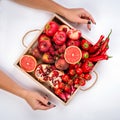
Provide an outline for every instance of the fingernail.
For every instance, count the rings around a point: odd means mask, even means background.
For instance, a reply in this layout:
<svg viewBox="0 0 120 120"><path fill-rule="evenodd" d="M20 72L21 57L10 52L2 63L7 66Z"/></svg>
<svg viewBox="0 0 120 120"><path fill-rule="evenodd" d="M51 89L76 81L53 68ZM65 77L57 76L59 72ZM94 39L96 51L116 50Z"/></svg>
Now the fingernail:
<svg viewBox="0 0 120 120"><path fill-rule="evenodd" d="M48 97L47 93L45 96Z"/></svg>
<svg viewBox="0 0 120 120"><path fill-rule="evenodd" d="M91 21L88 21L88 24L91 24Z"/></svg>
<svg viewBox="0 0 120 120"><path fill-rule="evenodd" d="M48 101L47 105L51 105L51 102Z"/></svg>
<svg viewBox="0 0 120 120"><path fill-rule="evenodd" d="M56 107L56 105L53 105L53 107Z"/></svg>

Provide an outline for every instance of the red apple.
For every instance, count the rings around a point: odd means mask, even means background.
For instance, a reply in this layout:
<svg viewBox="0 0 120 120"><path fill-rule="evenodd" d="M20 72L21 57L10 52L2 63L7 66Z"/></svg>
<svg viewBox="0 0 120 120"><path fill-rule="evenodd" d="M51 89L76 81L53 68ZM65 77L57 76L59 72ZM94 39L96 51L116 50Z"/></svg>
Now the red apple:
<svg viewBox="0 0 120 120"><path fill-rule="evenodd" d="M51 42L49 37L44 34L43 34L39 37L38 42L38 47L41 52L47 52L51 46Z"/></svg>
<svg viewBox="0 0 120 120"><path fill-rule="evenodd" d="M46 34L47 35L53 37L51 36L55 36L54 35L58 29L59 27L59 26L55 21L51 21L45 25L44 31Z"/></svg>
<svg viewBox="0 0 120 120"><path fill-rule="evenodd" d="M51 46L51 42L48 40L44 41L41 41L38 45L39 50L42 52L47 52Z"/></svg>
<svg viewBox="0 0 120 120"><path fill-rule="evenodd" d="M50 40L50 38L45 34L41 34L38 39L38 42L40 42L44 40Z"/></svg>
<svg viewBox="0 0 120 120"><path fill-rule="evenodd" d="M63 31L57 31L53 37L53 42L54 40L55 44L59 45L63 45L65 43L67 36L65 32Z"/></svg>
<svg viewBox="0 0 120 120"><path fill-rule="evenodd" d="M75 40L69 39L67 42L67 46L72 46L70 45L78 46L79 48L80 44L80 41L79 40Z"/></svg>
<svg viewBox="0 0 120 120"><path fill-rule="evenodd" d="M44 53L42 57L42 61L45 63L51 64L54 63L54 58L50 55L51 54L47 52L45 53Z"/></svg>
<svg viewBox="0 0 120 120"><path fill-rule="evenodd" d="M35 47L30 49L30 54L31 54L37 59L38 59L42 57L42 55L39 51L38 47Z"/></svg>
<svg viewBox="0 0 120 120"><path fill-rule="evenodd" d="M81 32L78 30L74 29L70 29L67 34L69 35L67 36L71 39L76 40L80 39L81 35Z"/></svg>

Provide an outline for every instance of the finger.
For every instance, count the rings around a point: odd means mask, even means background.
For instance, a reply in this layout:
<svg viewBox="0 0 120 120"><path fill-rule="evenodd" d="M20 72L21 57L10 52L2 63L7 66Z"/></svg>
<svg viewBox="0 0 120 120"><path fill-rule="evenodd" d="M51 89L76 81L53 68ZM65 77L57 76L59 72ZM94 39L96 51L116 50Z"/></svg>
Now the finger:
<svg viewBox="0 0 120 120"><path fill-rule="evenodd" d="M54 107L48 106L47 106L43 104L40 102L39 101L39 105L33 110L47 110L52 108Z"/></svg>
<svg viewBox="0 0 120 120"><path fill-rule="evenodd" d="M93 17L89 12L85 10L85 15L83 16L87 17L87 19L92 21L93 24L97 24L96 23Z"/></svg>
<svg viewBox="0 0 120 120"><path fill-rule="evenodd" d="M91 25L88 21L87 27L90 31L91 29Z"/></svg>
<svg viewBox="0 0 120 120"><path fill-rule="evenodd" d="M93 24L97 24L96 23L93 17L90 15L89 18L92 22Z"/></svg>
<svg viewBox="0 0 120 120"><path fill-rule="evenodd" d="M46 95L43 97L47 100L49 100L48 96Z"/></svg>
<svg viewBox="0 0 120 120"><path fill-rule="evenodd" d="M92 21L93 24L97 24L96 23L93 17L92 16L87 10L83 9L82 13L81 18L87 19Z"/></svg>
<svg viewBox="0 0 120 120"><path fill-rule="evenodd" d="M42 104L46 106L53 107L55 107L55 105L48 101L50 100L46 99L46 97L40 96L39 98L39 102L40 100Z"/></svg>

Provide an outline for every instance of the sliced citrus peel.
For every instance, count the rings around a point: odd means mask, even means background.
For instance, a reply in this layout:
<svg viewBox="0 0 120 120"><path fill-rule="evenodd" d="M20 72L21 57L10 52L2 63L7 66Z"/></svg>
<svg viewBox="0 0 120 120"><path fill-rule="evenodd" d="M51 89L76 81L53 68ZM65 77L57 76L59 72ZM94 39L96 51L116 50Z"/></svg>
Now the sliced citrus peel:
<svg viewBox="0 0 120 120"><path fill-rule="evenodd" d="M20 59L19 64L21 68L27 72L33 72L35 70L37 63L36 59L32 56L30 55L23 55Z"/></svg>
<svg viewBox="0 0 120 120"><path fill-rule="evenodd" d="M80 61L82 57L82 53L80 48L76 46L70 46L65 49L64 57L67 63L71 64L75 64L79 62Z"/></svg>

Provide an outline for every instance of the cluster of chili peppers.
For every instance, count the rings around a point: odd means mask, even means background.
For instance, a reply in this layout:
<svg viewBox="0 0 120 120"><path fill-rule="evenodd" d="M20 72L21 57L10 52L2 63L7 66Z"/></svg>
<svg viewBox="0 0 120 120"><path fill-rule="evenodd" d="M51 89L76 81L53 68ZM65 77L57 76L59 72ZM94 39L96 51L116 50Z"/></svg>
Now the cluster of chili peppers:
<svg viewBox="0 0 120 120"><path fill-rule="evenodd" d="M108 43L109 45L110 36L112 32L112 29L109 34L105 39L106 40L102 40L105 38L103 37L105 36L101 35L97 43L91 47L89 51L90 55L90 56L87 60L91 61L92 62L96 62L102 60L106 60L111 57L106 54L106 53L109 48L109 47Z"/></svg>

